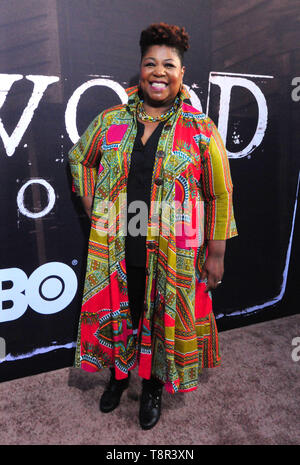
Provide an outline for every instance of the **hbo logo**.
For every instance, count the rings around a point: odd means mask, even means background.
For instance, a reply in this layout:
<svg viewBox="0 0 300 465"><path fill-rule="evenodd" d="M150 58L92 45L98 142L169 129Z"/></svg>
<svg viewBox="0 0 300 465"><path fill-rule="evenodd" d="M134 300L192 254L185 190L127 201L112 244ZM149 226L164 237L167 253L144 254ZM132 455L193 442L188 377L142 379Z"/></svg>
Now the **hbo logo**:
<svg viewBox="0 0 300 465"><path fill-rule="evenodd" d="M0 299L1 303L0 312L0 323L17 319L23 315L29 305L33 310L41 314L52 314L60 311L67 307L73 299L77 290L77 277L73 270L65 264L58 262L51 262L38 267L28 278L25 272L17 268L0 269ZM2 285L6 282L11 283L10 288ZM9 305L2 306L4 302L9 303Z"/></svg>

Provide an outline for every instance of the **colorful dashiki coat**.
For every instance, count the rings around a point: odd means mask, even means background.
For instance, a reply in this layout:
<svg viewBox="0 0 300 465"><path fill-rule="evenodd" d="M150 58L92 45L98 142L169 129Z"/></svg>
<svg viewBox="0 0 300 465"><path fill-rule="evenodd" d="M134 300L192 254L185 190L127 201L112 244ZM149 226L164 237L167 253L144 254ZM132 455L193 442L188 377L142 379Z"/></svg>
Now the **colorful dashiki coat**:
<svg viewBox="0 0 300 465"><path fill-rule="evenodd" d="M224 240L237 235L232 203L232 183L226 151L215 124L206 115L184 102L189 96L185 87L181 93L180 108L165 123L156 151L151 189L151 203L147 231L146 287L143 313L137 335L133 334L128 298L125 259L126 189L132 151L137 131L136 108L139 101L138 87L127 89L129 103L108 109L96 117L68 154L73 180L73 188L79 196L94 195L86 273L75 360L74 365L92 373L106 367L115 367L117 379L127 378L128 371L138 366L138 375L147 379L152 375L165 383L166 390L173 393L177 391L186 392L197 388L198 376L202 368L218 366L220 362L217 330L212 309L211 293L204 293L206 284L199 278L207 251L207 240Z"/></svg>

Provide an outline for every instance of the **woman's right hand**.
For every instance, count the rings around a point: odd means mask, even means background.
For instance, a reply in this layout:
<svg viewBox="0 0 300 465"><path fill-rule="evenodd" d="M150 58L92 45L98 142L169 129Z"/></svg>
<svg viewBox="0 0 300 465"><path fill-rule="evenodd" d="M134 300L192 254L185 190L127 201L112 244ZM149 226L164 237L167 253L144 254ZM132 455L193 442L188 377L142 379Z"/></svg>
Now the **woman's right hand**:
<svg viewBox="0 0 300 465"><path fill-rule="evenodd" d="M80 199L82 199L82 203L85 211L87 215L90 219L91 221L92 210L93 200L93 196L84 196Z"/></svg>

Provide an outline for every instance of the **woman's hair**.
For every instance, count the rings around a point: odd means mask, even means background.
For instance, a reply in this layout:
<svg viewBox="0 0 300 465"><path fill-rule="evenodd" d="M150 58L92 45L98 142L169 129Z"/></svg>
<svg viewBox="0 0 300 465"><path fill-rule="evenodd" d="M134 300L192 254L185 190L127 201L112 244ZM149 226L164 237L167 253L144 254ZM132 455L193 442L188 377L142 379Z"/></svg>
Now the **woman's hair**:
<svg viewBox="0 0 300 465"><path fill-rule="evenodd" d="M189 37L184 27L180 27L176 25L170 25L162 22L160 23L152 24L146 29L142 31L140 38L141 58L145 55L147 49L153 45L164 45L175 48L182 63L183 59L184 52L189 49Z"/></svg>

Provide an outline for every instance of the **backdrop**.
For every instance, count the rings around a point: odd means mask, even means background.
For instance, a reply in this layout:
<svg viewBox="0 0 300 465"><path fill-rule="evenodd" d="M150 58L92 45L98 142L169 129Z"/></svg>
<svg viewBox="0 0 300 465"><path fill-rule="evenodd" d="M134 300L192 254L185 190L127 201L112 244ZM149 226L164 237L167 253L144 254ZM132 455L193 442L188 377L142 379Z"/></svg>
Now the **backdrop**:
<svg viewBox="0 0 300 465"><path fill-rule="evenodd" d="M299 216L297 206L299 178L300 40L300 6L298 0L223 0L152 0L1 0L0 7L0 197L1 204L0 249L0 380L4 381L72 365L82 293L89 225L78 198L73 195L66 154L94 117L107 107L126 101L124 89L137 83L140 57L138 43L141 30L153 22L163 21L185 26L191 37L191 46L186 57L185 83L190 90L192 104L206 113L215 121L227 146L234 187L234 204L239 236L227 242L224 282L214 293L214 310L220 331L299 312L294 300L298 284L297 265L299 261Z"/></svg>

